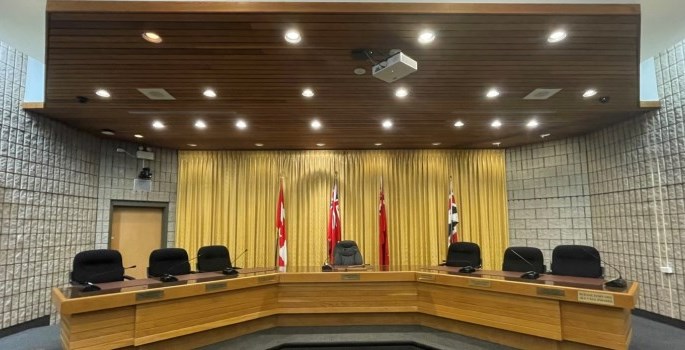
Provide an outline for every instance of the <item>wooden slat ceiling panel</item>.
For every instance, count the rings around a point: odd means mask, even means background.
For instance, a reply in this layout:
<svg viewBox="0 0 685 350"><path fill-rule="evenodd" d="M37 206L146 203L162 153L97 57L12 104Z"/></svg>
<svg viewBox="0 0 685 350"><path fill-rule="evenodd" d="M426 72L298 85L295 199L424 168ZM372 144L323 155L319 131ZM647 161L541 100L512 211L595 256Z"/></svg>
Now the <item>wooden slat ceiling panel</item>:
<svg viewBox="0 0 685 350"><path fill-rule="evenodd" d="M146 144L185 149L190 142L203 149L254 149L257 142L269 149L312 149L325 142L325 148L348 149L376 148L378 141L388 148L469 147L493 147L493 141L510 146L540 141L540 134L551 133L553 139L592 130L641 113L638 104L638 67L640 16L618 5L615 16L606 6L601 14L563 15L563 6L549 14L495 14L299 13L268 13L96 12L49 12L48 17L46 103L41 112L72 125L96 133L105 128L117 131L115 137L134 141L133 134L142 133ZM351 71L358 66L370 71L371 63L352 59L351 50L361 48L374 49L377 58L392 49L400 49L419 62L419 71L391 85L369 75L357 76ZM150 101L135 88L164 88L177 99L173 101ZM521 99L535 88L562 88L561 92L548 100L532 101ZM297 27L304 39L296 46L283 41L284 30ZM547 44L546 37L558 27L567 30L569 38L558 44ZM419 31L429 28L437 33L436 41L424 46L416 41ZM141 32L156 31L165 41L157 45L142 40ZM393 97L395 87L408 87L411 96L402 100ZM493 101L483 97L489 87L497 87L503 94ZM595 99L582 99L582 93L591 86L601 92ZM220 97L208 101L201 93L208 86L216 90ZM96 97L93 91L104 87L113 95L109 100ZM299 95L304 87L312 87L317 95L310 100ZM534 116L541 124L537 130L529 130L523 125ZM192 128L195 119L203 119L209 126L205 131ZM250 124L246 130L236 130L233 123L242 118ZM393 119L394 128L386 131L379 126L383 119ZM308 124L316 117L325 127L314 132ZM151 121L164 120L165 130L152 130ZM488 125L497 117L505 124L497 131ZM87 104L76 103L76 95L90 98ZM611 96L608 104L598 103L598 96ZM461 119L466 125L459 130L451 125Z"/></svg>

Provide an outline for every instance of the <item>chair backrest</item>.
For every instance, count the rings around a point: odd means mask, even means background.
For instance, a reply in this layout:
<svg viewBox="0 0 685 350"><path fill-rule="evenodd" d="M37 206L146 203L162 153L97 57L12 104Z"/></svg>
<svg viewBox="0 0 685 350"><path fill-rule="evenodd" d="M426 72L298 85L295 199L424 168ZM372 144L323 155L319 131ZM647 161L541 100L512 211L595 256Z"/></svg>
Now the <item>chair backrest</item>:
<svg viewBox="0 0 685 350"><path fill-rule="evenodd" d="M560 245L554 248L551 266L552 273L556 275L560 275L597 278L602 277L601 261L599 252L593 247L580 245Z"/></svg>
<svg viewBox="0 0 685 350"><path fill-rule="evenodd" d="M333 265L360 265L364 264L363 258L355 241L347 240L345 241L341 241L337 243L334 249L334 258Z"/></svg>
<svg viewBox="0 0 685 350"><path fill-rule="evenodd" d="M502 268L503 271L510 271L523 272L534 271L540 273L545 273L546 268L544 264L544 259L542 251L540 249L532 247L510 247L505 250ZM529 265L526 261L530 263Z"/></svg>
<svg viewBox="0 0 685 350"><path fill-rule="evenodd" d="M458 267L471 266L475 268L480 267L482 264L480 247L476 243L468 242L457 242L449 245L445 265L449 266Z"/></svg>
<svg viewBox="0 0 685 350"><path fill-rule="evenodd" d="M188 255L185 249L179 248L163 248L152 251L149 257L148 275L152 277L159 277L166 274L177 275L190 274L190 264L188 261Z"/></svg>
<svg viewBox="0 0 685 350"><path fill-rule="evenodd" d="M224 246L220 245L215 245L213 246L207 246L201 247L198 251L197 270L200 272L220 271L232 266L228 249Z"/></svg>
<svg viewBox="0 0 685 350"><path fill-rule="evenodd" d="M98 250L91 250L80 252L74 256L72 271L70 275L71 282L86 283L84 282L99 283L122 281L124 278L124 269L121 255L117 250L100 249Z"/></svg>

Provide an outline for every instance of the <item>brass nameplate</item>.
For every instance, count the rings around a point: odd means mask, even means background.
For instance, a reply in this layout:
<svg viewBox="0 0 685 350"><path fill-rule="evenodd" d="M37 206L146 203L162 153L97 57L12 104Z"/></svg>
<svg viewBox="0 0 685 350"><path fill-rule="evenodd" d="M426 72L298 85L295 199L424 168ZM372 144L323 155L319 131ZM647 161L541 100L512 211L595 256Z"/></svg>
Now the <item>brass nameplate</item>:
<svg viewBox="0 0 685 350"><path fill-rule="evenodd" d="M422 274L418 275L418 280L421 281L435 281L435 276L433 275L425 274Z"/></svg>
<svg viewBox="0 0 685 350"><path fill-rule="evenodd" d="M612 294L593 292L587 291L578 291L577 301L581 302L595 304L614 306L615 305L614 298Z"/></svg>
<svg viewBox="0 0 685 350"><path fill-rule="evenodd" d="M489 288L491 287L491 281L487 280L474 279L470 279L468 282L468 286L476 287Z"/></svg>
<svg viewBox="0 0 685 350"><path fill-rule="evenodd" d="M209 292L214 291L225 289L227 288L227 282L217 282L219 283L214 283L206 284L205 287L205 292Z"/></svg>
<svg viewBox="0 0 685 350"><path fill-rule="evenodd" d="M538 287L537 290L537 295L546 296L561 297L565 297L565 291L563 290L558 289L544 288Z"/></svg>
<svg viewBox="0 0 685 350"><path fill-rule="evenodd" d="M356 281L360 280L360 275L358 274L342 274L341 276L341 280L346 281Z"/></svg>
<svg viewBox="0 0 685 350"><path fill-rule="evenodd" d="M259 276L257 279L258 283L262 283L271 282L275 280L275 276L271 275L273 276Z"/></svg>
<svg viewBox="0 0 685 350"><path fill-rule="evenodd" d="M160 299L164 297L164 291L160 290L154 290L156 291L152 291L140 292L136 294L136 301L142 301Z"/></svg>

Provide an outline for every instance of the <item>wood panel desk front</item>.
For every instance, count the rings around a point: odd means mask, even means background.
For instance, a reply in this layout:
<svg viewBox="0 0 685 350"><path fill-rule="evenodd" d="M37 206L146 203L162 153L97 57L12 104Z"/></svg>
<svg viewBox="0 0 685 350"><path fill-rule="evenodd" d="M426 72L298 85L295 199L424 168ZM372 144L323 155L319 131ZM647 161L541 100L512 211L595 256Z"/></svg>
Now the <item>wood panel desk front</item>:
<svg viewBox="0 0 685 350"><path fill-rule="evenodd" d="M53 290L53 298L61 317L61 338L64 349L108 349L132 347L155 349L185 349L210 344L263 329L280 326L363 325L394 325L403 324L422 325L524 349L628 349L631 335L631 311L636 301L637 283L630 283L626 290L618 291L606 290L598 279L545 276L536 281L518 279L519 273L495 271L480 271L472 275L460 274L451 268L433 267L375 270L371 268L365 270L322 272L317 268L289 268L290 272L282 273L266 270L246 270L238 277L230 278L217 273L207 273L183 276L179 282L163 284L155 280L140 280L101 284L103 291L86 293L70 288Z"/></svg>

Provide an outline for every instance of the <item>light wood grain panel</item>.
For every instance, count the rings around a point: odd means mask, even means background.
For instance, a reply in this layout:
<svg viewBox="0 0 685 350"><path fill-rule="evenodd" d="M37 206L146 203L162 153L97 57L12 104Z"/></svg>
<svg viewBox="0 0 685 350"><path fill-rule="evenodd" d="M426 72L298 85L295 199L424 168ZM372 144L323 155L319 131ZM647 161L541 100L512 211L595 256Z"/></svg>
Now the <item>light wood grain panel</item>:
<svg viewBox="0 0 685 350"><path fill-rule="evenodd" d="M561 317L563 337L571 341L614 349L627 349L629 345L631 336L631 314L629 309L614 308L604 306L562 302L561 305Z"/></svg>
<svg viewBox="0 0 685 350"><path fill-rule="evenodd" d="M126 346L133 345L134 336L135 310L134 306L121 308L89 312L80 314L62 315L61 328L61 336L63 343L69 349L114 349Z"/></svg>
<svg viewBox="0 0 685 350"><path fill-rule="evenodd" d="M562 340L559 305L557 301L543 300L529 297L509 295L494 292L480 291L474 294L473 290L431 285L422 285L419 289L419 309L423 313L466 322L484 325L509 331L539 336L558 340Z"/></svg>

